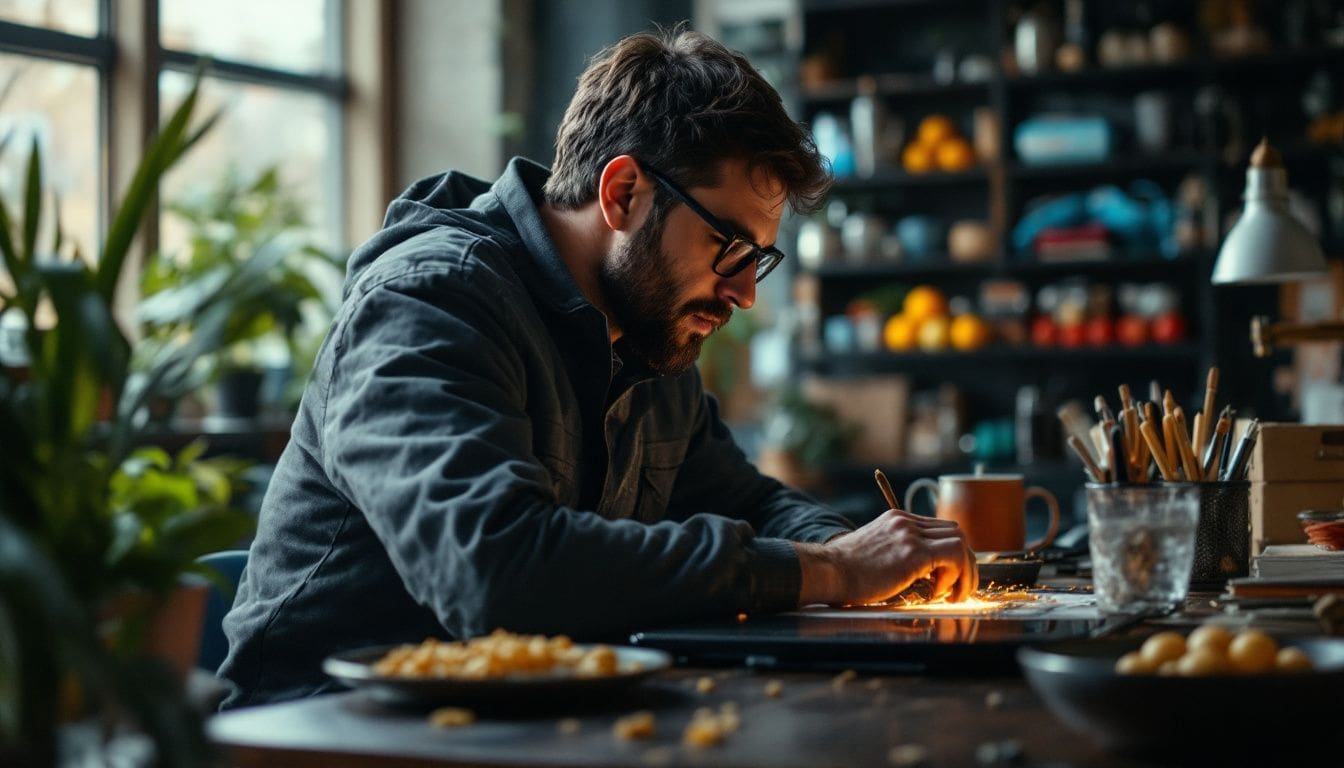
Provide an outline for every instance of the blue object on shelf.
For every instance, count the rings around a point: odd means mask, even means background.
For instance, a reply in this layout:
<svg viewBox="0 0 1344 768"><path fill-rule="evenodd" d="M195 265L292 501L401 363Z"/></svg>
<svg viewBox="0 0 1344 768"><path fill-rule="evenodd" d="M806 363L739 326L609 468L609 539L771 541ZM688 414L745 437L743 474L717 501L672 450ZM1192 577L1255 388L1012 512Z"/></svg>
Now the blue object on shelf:
<svg viewBox="0 0 1344 768"><path fill-rule="evenodd" d="M1019 123L1014 131L1014 145L1018 159L1026 165L1043 165L1073 163L1100 162L1109 158L1113 145L1113 132L1108 122L1101 117L1080 117L1047 115L1030 118Z"/></svg>

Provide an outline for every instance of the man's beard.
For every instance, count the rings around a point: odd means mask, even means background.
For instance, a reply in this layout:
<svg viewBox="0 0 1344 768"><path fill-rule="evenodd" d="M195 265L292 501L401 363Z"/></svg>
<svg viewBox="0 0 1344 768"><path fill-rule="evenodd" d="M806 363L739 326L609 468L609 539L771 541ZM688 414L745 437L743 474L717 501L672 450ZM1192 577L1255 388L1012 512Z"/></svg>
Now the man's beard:
<svg viewBox="0 0 1344 768"><path fill-rule="evenodd" d="M622 245L615 256L604 261L599 272L599 279L613 320L622 333L623 349L657 375L677 375L689 369L697 360L705 337L693 333L686 342L681 342L682 320L693 314L698 314L722 326L728 322L733 309L724 301L713 299L694 300L678 305L678 292L671 270L672 257L659 247L666 220L667 207L656 206L649 218L628 242Z"/></svg>

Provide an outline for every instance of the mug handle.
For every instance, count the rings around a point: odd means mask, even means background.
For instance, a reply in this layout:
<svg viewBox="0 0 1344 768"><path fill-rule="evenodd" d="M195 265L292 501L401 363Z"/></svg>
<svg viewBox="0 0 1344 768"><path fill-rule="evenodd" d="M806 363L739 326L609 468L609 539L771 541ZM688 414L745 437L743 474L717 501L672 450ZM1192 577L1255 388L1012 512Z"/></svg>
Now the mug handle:
<svg viewBox="0 0 1344 768"><path fill-rule="evenodd" d="M905 511L913 513L913 502L919 490L926 489L931 497L935 508L935 517L938 500L938 495L937 491L938 481L932 478L921 478L910 484L907 488L904 498Z"/></svg>
<svg viewBox="0 0 1344 768"><path fill-rule="evenodd" d="M1033 497L1038 497L1045 501L1048 507L1050 515L1049 527L1045 535L1040 540L1026 544L1025 549L1029 552L1033 552L1045 547L1053 542L1058 532L1060 513L1056 497L1047 489L1037 486L1033 486L1026 489L1024 497L1027 501Z"/></svg>

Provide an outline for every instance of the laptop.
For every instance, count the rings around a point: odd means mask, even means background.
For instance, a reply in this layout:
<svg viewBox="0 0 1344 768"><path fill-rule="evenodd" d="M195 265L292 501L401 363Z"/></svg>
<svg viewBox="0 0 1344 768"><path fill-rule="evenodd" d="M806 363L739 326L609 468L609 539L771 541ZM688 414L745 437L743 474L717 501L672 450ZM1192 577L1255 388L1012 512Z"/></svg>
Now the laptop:
<svg viewBox="0 0 1344 768"><path fill-rule="evenodd" d="M1108 630L1101 618L1004 617L1000 616L912 616L858 612L851 617L834 612L800 612L715 621L635 632L630 639L633 645L667 650L681 666L743 666L762 669L825 671L854 670L858 672L991 674L1016 671L1015 653L1018 646L1097 636Z"/></svg>

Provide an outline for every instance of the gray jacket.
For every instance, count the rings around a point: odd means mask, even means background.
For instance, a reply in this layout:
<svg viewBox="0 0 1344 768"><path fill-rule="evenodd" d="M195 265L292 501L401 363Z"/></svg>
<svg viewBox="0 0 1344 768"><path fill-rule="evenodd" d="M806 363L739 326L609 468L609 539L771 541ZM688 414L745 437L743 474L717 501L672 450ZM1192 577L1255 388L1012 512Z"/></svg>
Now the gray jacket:
<svg viewBox="0 0 1344 768"><path fill-rule="evenodd" d="M536 206L547 169L516 158L493 186L456 172L421 180L391 204L383 229L352 255L341 308L319 355L286 447L266 494L247 567L224 627L231 647L219 673L237 687L226 708L297 697L333 687L319 669L324 656L344 649L441 637L469 637L496 629L620 640L633 629L709 616L791 609L798 601L801 571L790 541L822 541L852 527L845 519L757 472L734 442L694 369L675 377L653 377L619 363L603 315L586 301L550 241Z"/></svg>

